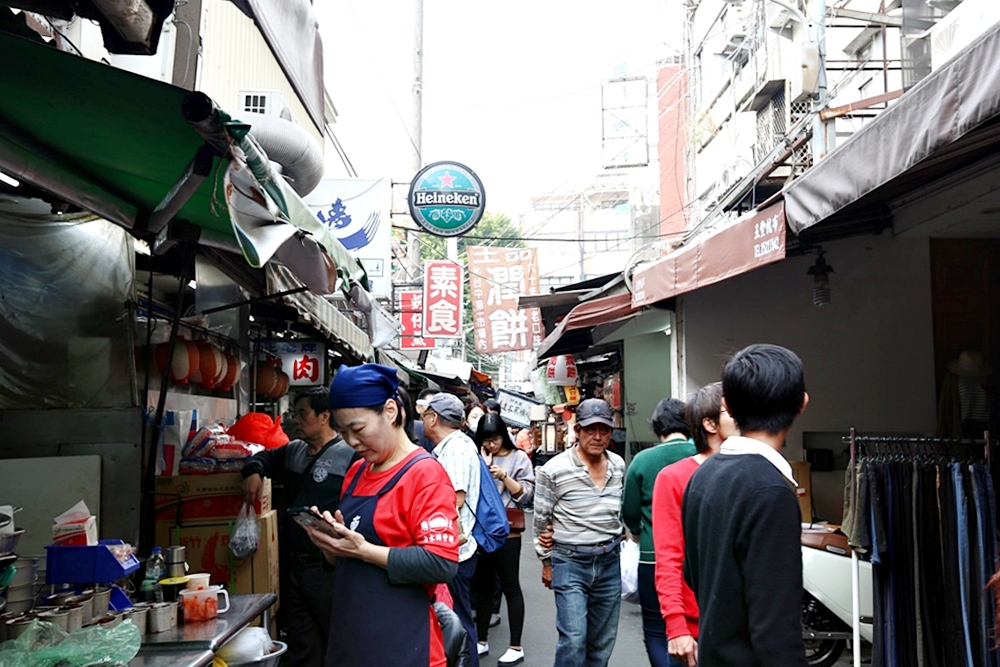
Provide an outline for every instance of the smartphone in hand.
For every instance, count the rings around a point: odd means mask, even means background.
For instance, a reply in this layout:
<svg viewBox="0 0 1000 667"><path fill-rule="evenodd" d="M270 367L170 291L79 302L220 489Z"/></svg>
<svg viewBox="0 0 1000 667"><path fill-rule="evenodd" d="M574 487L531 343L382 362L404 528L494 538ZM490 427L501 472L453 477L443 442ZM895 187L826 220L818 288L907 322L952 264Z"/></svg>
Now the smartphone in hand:
<svg viewBox="0 0 1000 667"><path fill-rule="evenodd" d="M287 512L290 517L300 525L304 527L313 527L332 537L338 538L342 537L324 518L312 511L309 507L303 506L288 508Z"/></svg>

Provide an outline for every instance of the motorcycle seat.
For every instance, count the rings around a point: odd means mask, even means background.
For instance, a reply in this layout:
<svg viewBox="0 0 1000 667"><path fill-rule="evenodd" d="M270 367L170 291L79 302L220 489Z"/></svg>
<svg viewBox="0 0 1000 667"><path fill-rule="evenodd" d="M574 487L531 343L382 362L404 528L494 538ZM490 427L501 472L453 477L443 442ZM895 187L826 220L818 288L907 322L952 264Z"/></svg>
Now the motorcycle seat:
<svg viewBox="0 0 1000 667"><path fill-rule="evenodd" d="M848 543L847 536L839 532L831 532L823 529L815 530L806 529L801 532L801 542L802 546L832 553L839 555L850 556L852 551Z"/></svg>

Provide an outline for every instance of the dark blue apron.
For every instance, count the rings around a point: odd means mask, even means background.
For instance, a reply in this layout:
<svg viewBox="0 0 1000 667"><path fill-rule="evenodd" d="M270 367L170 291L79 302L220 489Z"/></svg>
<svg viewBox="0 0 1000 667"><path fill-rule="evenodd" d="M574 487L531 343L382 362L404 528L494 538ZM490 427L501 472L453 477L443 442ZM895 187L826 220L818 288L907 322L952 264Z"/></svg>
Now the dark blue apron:
<svg viewBox="0 0 1000 667"><path fill-rule="evenodd" d="M328 667L428 667L430 660L430 636L429 615L432 601L423 585L395 585L390 583L386 569L356 559L343 557L336 560L333 595L341 615L332 619L329 645L326 663ZM385 546L372 522L379 499L393 488L412 465L431 456L422 453L403 466L375 496L355 496L354 491L367 465L363 463L343 496L339 507L348 526L360 533L372 544Z"/></svg>

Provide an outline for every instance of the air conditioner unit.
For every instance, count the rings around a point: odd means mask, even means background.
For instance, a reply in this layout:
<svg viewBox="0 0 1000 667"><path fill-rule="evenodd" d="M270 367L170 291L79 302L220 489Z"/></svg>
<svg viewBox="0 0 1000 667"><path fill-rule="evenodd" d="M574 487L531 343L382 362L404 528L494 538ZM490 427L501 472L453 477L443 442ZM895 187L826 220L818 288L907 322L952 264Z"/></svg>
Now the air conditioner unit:
<svg viewBox="0 0 1000 667"><path fill-rule="evenodd" d="M239 107L243 112L254 113L275 117L294 122L291 111L280 91L268 90L245 90L239 92Z"/></svg>
<svg viewBox="0 0 1000 667"><path fill-rule="evenodd" d="M765 2L765 19L766 23L771 30L779 32L784 30L792 19L788 9L771 2Z"/></svg>

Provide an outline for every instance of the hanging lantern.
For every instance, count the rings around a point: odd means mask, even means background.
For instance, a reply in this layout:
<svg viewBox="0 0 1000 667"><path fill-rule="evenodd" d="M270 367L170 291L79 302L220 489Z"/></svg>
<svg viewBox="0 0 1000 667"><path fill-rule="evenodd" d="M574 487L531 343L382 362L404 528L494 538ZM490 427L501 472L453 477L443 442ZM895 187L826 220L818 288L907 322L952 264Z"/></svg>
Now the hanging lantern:
<svg viewBox="0 0 1000 667"><path fill-rule="evenodd" d="M546 379L548 384L558 386L575 386L577 383L577 370L574 358L570 355L558 355L553 357L549 358L546 370Z"/></svg>
<svg viewBox="0 0 1000 667"><path fill-rule="evenodd" d="M288 392L290 384L290 376L282 370L277 370L277 381L274 390L270 393L270 398L277 399L281 398Z"/></svg>
<svg viewBox="0 0 1000 667"><path fill-rule="evenodd" d="M183 340L176 340L171 367L170 381L175 384L187 384L192 375L199 370L200 360L198 347L194 342ZM169 343L163 343L156 346L154 357L160 376L164 375L169 347Z"/></svg>
<svg viewBox="0 0 1000 667"><path fill-rule="evenodd" d="M238 358L227 350L224 355L226 369L222 378L216 383L216 387L219 391L228 392L237 381L241 368L241 364Z"/></svg>
<svg viewBox="0 0 1000 667"><path fill-rule="evenodd" d="M273 367L265 363L260 363L257 368L256 383L257 393L260 398L270 398L270 395L276 387L278 380L278 373Z"/></svg>
<svg viewBox="0 0 1000 667"><path fill-rule="evenodd" d="M202 341L198 343L199 358L199 366L191 378L192 382L200 385L208 389L214 388L223 370L224 357L219 349L206 341Z"/></svg>

